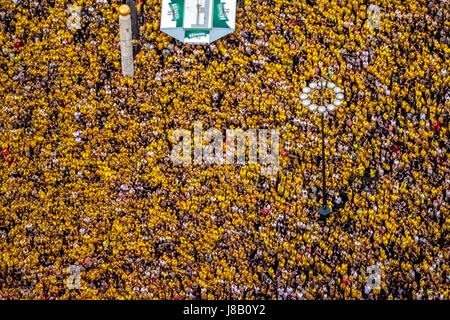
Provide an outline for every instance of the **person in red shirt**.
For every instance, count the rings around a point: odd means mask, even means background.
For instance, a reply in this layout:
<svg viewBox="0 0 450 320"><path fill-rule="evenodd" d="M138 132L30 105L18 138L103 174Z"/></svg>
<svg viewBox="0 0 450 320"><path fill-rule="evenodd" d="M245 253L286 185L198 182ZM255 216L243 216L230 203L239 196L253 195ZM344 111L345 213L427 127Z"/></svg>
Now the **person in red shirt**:
<svg viewBox="0 0 450 320"><path fill-rule="evenodd" d="M432 126L433 130L437 132L440 131L441 127L441 123L437 120L435 120L432 124Z"/></svg>

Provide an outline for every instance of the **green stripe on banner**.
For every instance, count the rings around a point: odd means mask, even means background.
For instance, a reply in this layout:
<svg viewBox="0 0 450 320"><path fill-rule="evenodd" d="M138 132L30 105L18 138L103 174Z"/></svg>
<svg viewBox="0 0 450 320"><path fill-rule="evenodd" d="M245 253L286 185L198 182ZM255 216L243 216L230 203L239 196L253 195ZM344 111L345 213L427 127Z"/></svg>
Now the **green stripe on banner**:
<svg viewBox="0 0 450 320"><path fill-rule="evenodd" d="M176 21L176 27L182 27L183 22L184 8L184 0L171 0L171 2L169 4L170 7L172 12L173 18L172 16L172 21Z"/></svg>
<svg viewBox="0 0 450 320"><path fill-rule="evenodd" d="M190 39L198 37L204 37L209 35L209 30L186 30L185 33L185 38Z"/></svg>
<svg viewBox="0 0 450 320"><path fill-rule="evenodd" d="M214 0L214 6L213 23L213 27L222 28L230 28L227 23L229 20L226 14L225 9L225 3L221 2L219 1L221 0Z"/></svg>

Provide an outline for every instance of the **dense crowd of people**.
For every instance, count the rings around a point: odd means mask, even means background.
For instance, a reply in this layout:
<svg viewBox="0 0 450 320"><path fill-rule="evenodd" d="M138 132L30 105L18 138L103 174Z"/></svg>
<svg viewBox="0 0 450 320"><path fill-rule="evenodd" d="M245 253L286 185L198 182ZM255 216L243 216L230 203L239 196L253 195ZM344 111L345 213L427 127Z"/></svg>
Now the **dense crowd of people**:
<svg viewBox="0 0 450 320"><path fill-rule="evenodd" d="M450 262L448 200L450 196L449 151L449 7L440 0L372 0L381 10L380 29L368 26L367 1L357 0L276 0L238 1L236 32L209 45L185 45L159 31L161 0L140 1L140 50L135 59L135 77L129 78L121 75L117 9L122 1L76 0L0 1L0 153L0 299L449 299ZM280 128L280 168L273 177L260 175L259 165L174 165L169 156L175 143L170 136L175 129L193 130L194 121L201 121L204 128ZM319 221L318 209L321 204L321 119L301 103L300 94L308 83L322 79L333 81L345 90L345 103L325 117L327 184L332 212L326 221ZM67 29L67 7L73 4L81 7L81 29ZM380 267L381 288L367 287L369 266ZM79 268L80 288L67 287L70 265Z"/></svg>

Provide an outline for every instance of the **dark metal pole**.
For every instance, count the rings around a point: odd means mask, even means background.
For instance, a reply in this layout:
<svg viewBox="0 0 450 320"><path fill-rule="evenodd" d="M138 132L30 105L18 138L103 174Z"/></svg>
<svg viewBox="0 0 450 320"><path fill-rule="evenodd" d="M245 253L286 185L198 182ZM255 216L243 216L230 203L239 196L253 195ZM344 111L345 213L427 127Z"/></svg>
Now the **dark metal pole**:
<svg viewBox="0 0 450 320"><path fill-rule="evenodd" d="M327 205L327 199L326 180L326 165L325 152L324 123L324 114L322 113L321 123L322 125L322 168L323 188L322 190L323 194L323 207L326 207Z"/></svg>
<svg viewBox="0 0 450 320"><path fill-rule="evenodd" d="M323 195L322 199L323 201L322 206L319 210L319 213L322 218L325 218L330 214L331 210L328 206L327 203L326 177L326 163L325 154L325 144L324 121L324 114L323 112L321 116L322 142L322 179L323 184L322 191ZM321 105L324 106L324 94L323 79L321 79L320 84L321 101Z"/></svg>

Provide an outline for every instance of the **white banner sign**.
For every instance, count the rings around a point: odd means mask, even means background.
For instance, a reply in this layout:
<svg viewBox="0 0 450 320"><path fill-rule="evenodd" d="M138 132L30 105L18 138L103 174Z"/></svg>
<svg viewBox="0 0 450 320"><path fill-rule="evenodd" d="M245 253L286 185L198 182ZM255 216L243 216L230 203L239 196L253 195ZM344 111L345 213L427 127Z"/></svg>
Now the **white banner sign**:
<svg viewBox="0 0 450 320"><path fill-rule="evenodd" d="M236 0L163 0L161 18L161 30L184 43L207 44L212 42L230 33L234 32L235 28L236 8Z"/></svg>

